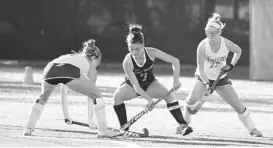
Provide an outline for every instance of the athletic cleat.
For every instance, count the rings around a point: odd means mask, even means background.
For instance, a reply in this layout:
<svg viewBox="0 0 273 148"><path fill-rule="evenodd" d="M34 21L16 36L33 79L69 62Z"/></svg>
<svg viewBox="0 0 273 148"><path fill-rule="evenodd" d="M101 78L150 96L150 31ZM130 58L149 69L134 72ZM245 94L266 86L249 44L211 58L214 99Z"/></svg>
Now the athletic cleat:
<svg viewBox="0 0 273 148"><path fill-rule="evenodd" d="M188 126L188 127L183 135L184 136L188 135L193 132L193 131L192 127Z"/></svg>
<svg viewBox="0 0 273 148"><path fill-rule="evenodd" d="M256 137L263 137L261 131L257 130L258 129L253 129L250 133L251 136Z"/></svg>
<svg viewBox="0 0 273 148"><path fill-rule="evenodd" d="M146 128L144 128L143 131L143 133L135 132L131 131L127 130L129 131L125 130L120 130L120 135L117 136L119 136L123 135L123 139L124 137L125 139L130 137L135 138L145 138L149 136L149 130Z"/></svg>
<svg viewBox="0 0 273 148"><path fill-rule="evenodd" d="M121 135L123 134L118 131L113 130L109 129L108 129L103 132L98 132L97 137L98 138L111 138L116 137L120 135Z"/></svg>
<svg viewBox="0 0 273 148"><path fill-rule="evenodd" d="M181 135L185 136L193 132L193 131L192 127L191 127L186 124L181 124L180 126L176 128L176 134L183 134Z"/></svg>
<svg viewBox="0 0 273 148"><path fill-rule="evenodd" d="M30 128L25 128L24 132L24 136L31 136L33 131L35 130Z"/></svg>
<svg viewBox="0 0 273 148"><path fill-rule="evenodd" d="M97 129L97 126L93 121L89 123L89 128L92 129Z"/></svg>

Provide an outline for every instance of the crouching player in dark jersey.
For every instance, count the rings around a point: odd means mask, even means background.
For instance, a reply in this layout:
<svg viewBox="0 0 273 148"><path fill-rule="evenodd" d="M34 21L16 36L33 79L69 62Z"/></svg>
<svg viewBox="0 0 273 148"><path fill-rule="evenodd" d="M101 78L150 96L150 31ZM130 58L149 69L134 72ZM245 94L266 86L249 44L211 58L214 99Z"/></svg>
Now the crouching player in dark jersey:
<svg viewBox="0 0 273 148"><path fill-rule="evenodd" d="M94 109L95 115L97 119L98 133L98 138L107 137L111 137L116 135L115 131L109 130L107 128L107 123L105 113L105 104L100 91L95 84L97 76L97 72L96 67L100 64L101 58L101 53L98 47L95 46L95 40L91 39L83 43L83 47L82 51L78 53L70 54L63 55L55 59L48 63L46 67L44 68L43 77L41 88L41 93L40 97L36 101L34 105L25 129L24 134L26 136L30 136L32 133L45 105L54 89L60 83L75 91L83 94L89 97L88 100L88 110L91 111L88 115L93 114L92 107L90 102L94 102ZM89 123L89 126L92 126L92 123Z"/></svg>
<svg viewBox="0 0 273 148"><path fill-rule="evenodd" d="M181 84L179 80L180 70L180 61L176 58L155 48L149 47L144 47L144 36L141 30L141 25L130 25L130 31L127 37L127 41L129 52L126 56L123 62L123 67L126 75L125 80L118 89L114 92L114 109L116 113L121 126L127 122L127 116L124 101L129 100L135 98L139 95L148 100L148 104L147 106L149 110L152 110L154 103L152 98L158 98L165 95L168 91L167 88L157 81L154 76L153 71L154 60L157 58L172 64L173 68L173 88L176 89L180 88ZM167 104L167 106L175 120L178 122L182 135L188 135L193 131L191 127L188 126L186 122L183 118L180 107L181 107L176 99L171 95L164 98Z"/></svg>

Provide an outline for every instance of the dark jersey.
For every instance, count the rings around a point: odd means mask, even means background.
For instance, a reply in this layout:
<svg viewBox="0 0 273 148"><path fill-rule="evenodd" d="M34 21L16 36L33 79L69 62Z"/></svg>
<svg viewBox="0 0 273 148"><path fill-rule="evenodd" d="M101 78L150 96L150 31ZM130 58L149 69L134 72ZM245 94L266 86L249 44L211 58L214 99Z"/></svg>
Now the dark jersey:
<svg viewBox="0 0 273 148"><path fill-rule="evenodd" d="M133 71L137 79L140 84L146 82L151 82L155 80L155 78L153 72L154 61L149 58L151 57L149 57L146 49L144 49L145 53L145 57L146 59L145 63L141 66L138 66L138 65L135 60L132 56L132 55L130 56L133 64L133 68L134 67ZM127 77L126 79L128 80Z"/></svg>

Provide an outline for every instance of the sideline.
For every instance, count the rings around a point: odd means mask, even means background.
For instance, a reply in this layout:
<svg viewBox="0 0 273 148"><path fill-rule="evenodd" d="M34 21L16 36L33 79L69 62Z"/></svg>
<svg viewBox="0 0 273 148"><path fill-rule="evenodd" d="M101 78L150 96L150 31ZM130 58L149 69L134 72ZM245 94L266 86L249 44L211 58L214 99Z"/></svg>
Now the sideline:
<svg viewBox="0 0 273 148"><path fill-rule="evenodd" d="M0 60L0 66L5 67L19 67L24 68L25 66L29 66L38 68L42 68L50 61L37 61L17 60ZM249 80L249 66L247 65L237 65L236 68L229 73L230 78L235 79L240 79ZM98 66L98 71L109 71L119 73L123 73L123 68L121 63L114 62L114 63L107 62L103 62ZM170 64L157 62L154 67L153 69L155 73L155 74L172 75L172 67ZM194 77L194 74L196 66L195 64L190 64L180 63L180 74L183 78L183 76L190 77Z"/></svg>

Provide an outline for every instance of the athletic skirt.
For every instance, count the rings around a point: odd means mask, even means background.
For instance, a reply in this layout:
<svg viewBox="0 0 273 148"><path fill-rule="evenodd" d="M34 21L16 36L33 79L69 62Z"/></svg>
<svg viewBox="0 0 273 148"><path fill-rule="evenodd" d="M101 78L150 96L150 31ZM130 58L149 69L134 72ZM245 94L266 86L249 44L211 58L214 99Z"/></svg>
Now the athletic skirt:
<svg viewBox="0 0 273 148"><path fill-rule="evenodd" d="M216 85L217 86L224 86L230 84L232 84L228 77L226 75L224 78L220 79ZM200 76L199 75L195 75L196 79L202 82L203 82ZM212 84L215 80L210 80L208 81Z"/></svg>
<svg viewBox="0 0 273 148"><path fill-rule="evenodd" d="M139 83L140 87L145 91L147 91L147 90L151 83L153 83L153 82L158 80L154 79L150 81L140 82ZM125 80L121 85L126 84L130 85L132 88L133 86L129 80Z"/></svg>
<svg viewBox="0 0 273 148"><path fill-rule="evenodd" d="M54 63L47 65L45 69L44 70L43 76L43 80L49 83L49 84L56 85L60 83L65 84L66 84L71 81L80 77L80 69L77 67L73 65L65 63Z"/></svg>

